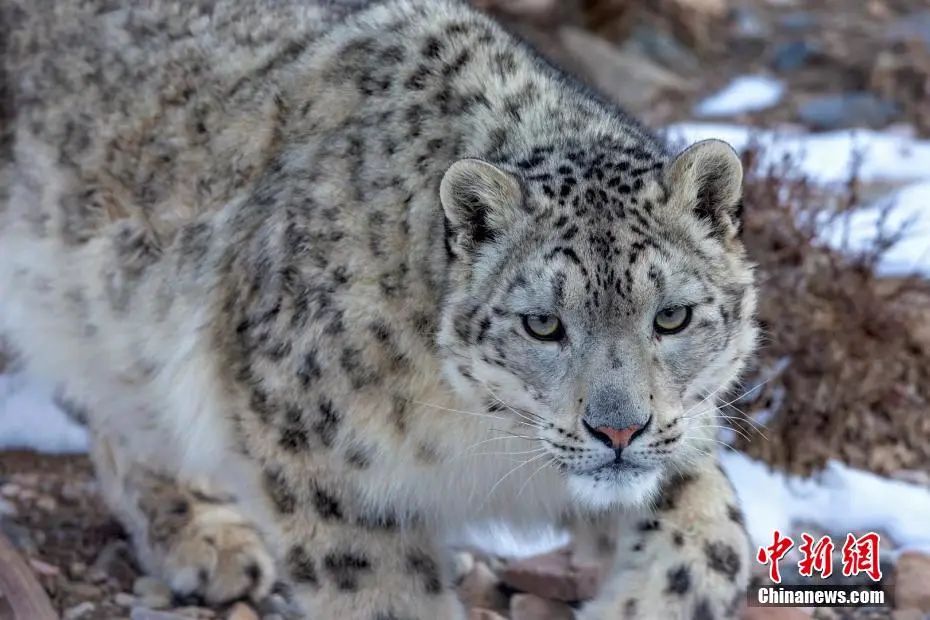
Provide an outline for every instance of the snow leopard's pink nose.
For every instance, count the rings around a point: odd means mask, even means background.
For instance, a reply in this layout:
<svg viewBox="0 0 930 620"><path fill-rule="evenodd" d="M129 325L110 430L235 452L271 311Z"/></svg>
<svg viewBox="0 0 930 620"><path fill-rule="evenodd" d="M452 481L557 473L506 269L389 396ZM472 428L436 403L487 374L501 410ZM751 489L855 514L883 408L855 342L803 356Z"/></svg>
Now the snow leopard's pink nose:
<svg viewBox="0 0 930 620"><path fill-rule="evenodd" d="M606 426L598 426L595 430L609 440L609 444L615 449L625 449L629 444L635 434L644 427L641 425L633 425L622 429L617 429ZM608 443L606 440L604 443Z"/></svg>

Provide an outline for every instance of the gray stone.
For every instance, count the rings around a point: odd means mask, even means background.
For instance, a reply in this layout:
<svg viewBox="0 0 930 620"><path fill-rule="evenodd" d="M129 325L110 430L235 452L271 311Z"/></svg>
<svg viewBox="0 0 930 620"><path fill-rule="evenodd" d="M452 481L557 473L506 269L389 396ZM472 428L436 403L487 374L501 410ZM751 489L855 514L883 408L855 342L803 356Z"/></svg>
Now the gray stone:
<svg viewBox="0 0 930 620"><path fill-rule="evenodd" d="M2 498L0 498L0 517L4 516L11 517L15 517L17 514L17 509L13 504Z"/></svg>
<svg viewBox="0 0 930 620"><path fill-rule="evenodd" d="M144 576L136 579L133 585L133 591L135 595L139 597L141 605L154 609L161 609L170 606L172 599L172 593L169 586L162 581L156 578L148 576Z"/></svg>
<svg viewBox="0 0 930 620"><path fill-rule="evenodd" d="M734 34L739 38L753 40L765 40L769 38L771 34L771 29L756 9L746 6L741 6L733 9L730 15Z"/></svg>
<svg viewBox="0 0 930 620"><path fill-rule="evenodd" d="M258 613L253 608L247 604L242 602L236 602L233 606L227 613L226 620L260 620Z"/></svg>
<svg viewBox="0 0 930 620"><path fill-rule="evenodd" d="M822 96L808 100L798 106L798 116L803 123L816 130L832 130L850 127L881 127L893 121L899 111L896 105L867 92L852 92L840 94Z"/></svg>
<svg viewBox="0 0 930 620"><path fill-rule="evenodd" d="M895 602L898 607L904 609L918 609L926 613L930 613L930 555L913 552L905 552L900 556L894 573L895 583Z"/></svg>
<svg viewBox="0 0 930 620"><path fill-rule="evenodd" d="M92 613L95 609L95 604L89 601L86 601L65 610L62 616L63 620L78 620Z"/></svg>
<svg viewBox="0 0 930 620"><path fill-rule="evenodd" d="M662 93L687 91L693 86L679 76L657 64L644 55L629 49L620 50L603 39L577 28L567 27L560 30L560 41L567 54L578 62L593 85L617 103L634 112L644 112Z"/></svg>
<svg viewBox="0 0 930 620"><path fill-rule="evenodd" d="M99 553L90 569L89 577L94 583L112 578L116 580L121 584L132 584L136 573L131 549L125 541L115 540L108 543ZM104 578L100 579L101 574Z"/></svg>
<svg viewBox="0 0 930 620"><path fill-rule="evenodd" d="M817 46L802 40L798 40L781 44L776 47L773 53L772 62L772 66L776 71L783 72L789 72L799 69L809 63L814 57L820 53L820 49Z"/></svg>
<svg viewBox="0 0 930 620"><path fill-rule="evenodd" d="M912 12L901 18L891 23L887 31L887 39L891 43L921 42L930 52L930 10L921 10Z"/></svg>
<svg viewBox="0 0 930 620"><path fill-rule="evenodd" d="M817 18L813 13L806 11L800 10L791 12L778 17L778 23L782 30L793 32L802 32L811 30L819 24Z"/></svg>
<svg viewBox="0 0 930 620"><path fill-rule="evenodd" d="M124 592L118 592L114 597L114 602L121 607L131 608L138 603L136 597L131 594Z"/></svg>
<svg viewBox="0 0 930 620"><path fill-rule="evenodd" d="M4 517L0 517L0 530L10 541L17 549L27 556L32 556L37 554L38 550L38 546L28 529L15 522L10 518Z"/></svg>
<svg viewBox="0 0 930 620"><path fill-rule="evenodd" d="M572 620L574 615L570 607L561 602L549 600L530 594L517 594L512 598L510 612L512 620Z"/></svg>
<svg viewBox="0 0 930 620"><path fill-rule="evenodd" d="M500 580L515 590L532 594L549 599L569 602L592 599L598 590L600 576L598 568L592 565L578 566L572 565L570 551L565 548L547 553L516 560L510 563L500 574Z"/></svg>
<svg viewBox="0 0 930 620"><path fill-rule="evenodd" d="M679 73L699 70L699 61L696 55L671 34L650 24L640 24L635 27L628 40L621 48L623 50L632 49L648 57L658 63Z"/></svg>
<svg viewBox="0 0 930 620"><path fill-rule="evenodd" d="M158 611L142 607L134 607L131 611L130 616L130 620L188 620L187 616L176 613L165 611Z"/></svg>

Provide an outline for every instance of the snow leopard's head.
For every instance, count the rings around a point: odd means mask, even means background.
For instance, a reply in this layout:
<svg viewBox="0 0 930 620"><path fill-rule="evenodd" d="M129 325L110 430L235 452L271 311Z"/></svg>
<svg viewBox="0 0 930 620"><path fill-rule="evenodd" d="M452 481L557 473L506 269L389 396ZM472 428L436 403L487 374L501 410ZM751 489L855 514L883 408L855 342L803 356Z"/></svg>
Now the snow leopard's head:
<svg viewBox="0 0 930 620"><path fill-rule="evenodd" d="M510 432L532 438L566 477L575 496L587 506L640 505L653 499L667 471L689 466L714 449L716 403L737 378L756 342L754 279L737 232L742 189L742 166L734 150L722 141L702 141L670 160L656 148L612 144L606 139L591 145L540 145L494 164L470 158L454 163L444 175L440 191L452 259L451 278L439 339L448 379L465 399L480 395L486 409L508 420Z"/></svg>

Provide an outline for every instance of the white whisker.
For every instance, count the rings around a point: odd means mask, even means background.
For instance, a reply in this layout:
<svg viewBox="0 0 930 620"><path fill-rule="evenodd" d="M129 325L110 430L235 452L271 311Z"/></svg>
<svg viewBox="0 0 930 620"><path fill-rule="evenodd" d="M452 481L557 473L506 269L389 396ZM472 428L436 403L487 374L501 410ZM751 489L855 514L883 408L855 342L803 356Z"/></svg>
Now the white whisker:
<svg viewBox="0 0 930 620"><path fill-rule="evenodd" d="M545 468L550 466L554 463L554 459L549 459L551 460L545 462L531 474L519 489L516 497L519 498L531 480L541 471Z"/></svg>
<svg viewBox="0 0 930 620"><path fill-rule="evenodd" d="M736 433L748 441L751 441L751 438L741 430L733 426L725 425L708 425L704 424L706 425L692 426L688 428L693 429L703 429L707 428L720 429L730 430Z"/></svg>
<svg viewBox="0 0 930 620"><path fill-rule="evenodd" d="M547 456L547 453L543 453L526 460L509 471L498 480L490 489L485 499L485 503L489 500L493 493L500 484L516 471L530 463Z"/></svg>

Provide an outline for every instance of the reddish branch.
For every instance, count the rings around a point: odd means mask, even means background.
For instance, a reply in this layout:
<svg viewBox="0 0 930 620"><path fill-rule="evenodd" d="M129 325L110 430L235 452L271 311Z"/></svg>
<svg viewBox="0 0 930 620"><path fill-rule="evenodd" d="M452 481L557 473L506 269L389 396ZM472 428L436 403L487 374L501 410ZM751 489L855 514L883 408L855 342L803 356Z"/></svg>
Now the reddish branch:
<svg viewBox="0 0 930 620"><path fill-rule="evenodd" d="M0 606L7 604L13 611L13 620L57 620L58 615L54 610L48 597L31 570L9 541L0 532L0 595Z"/></svg>

